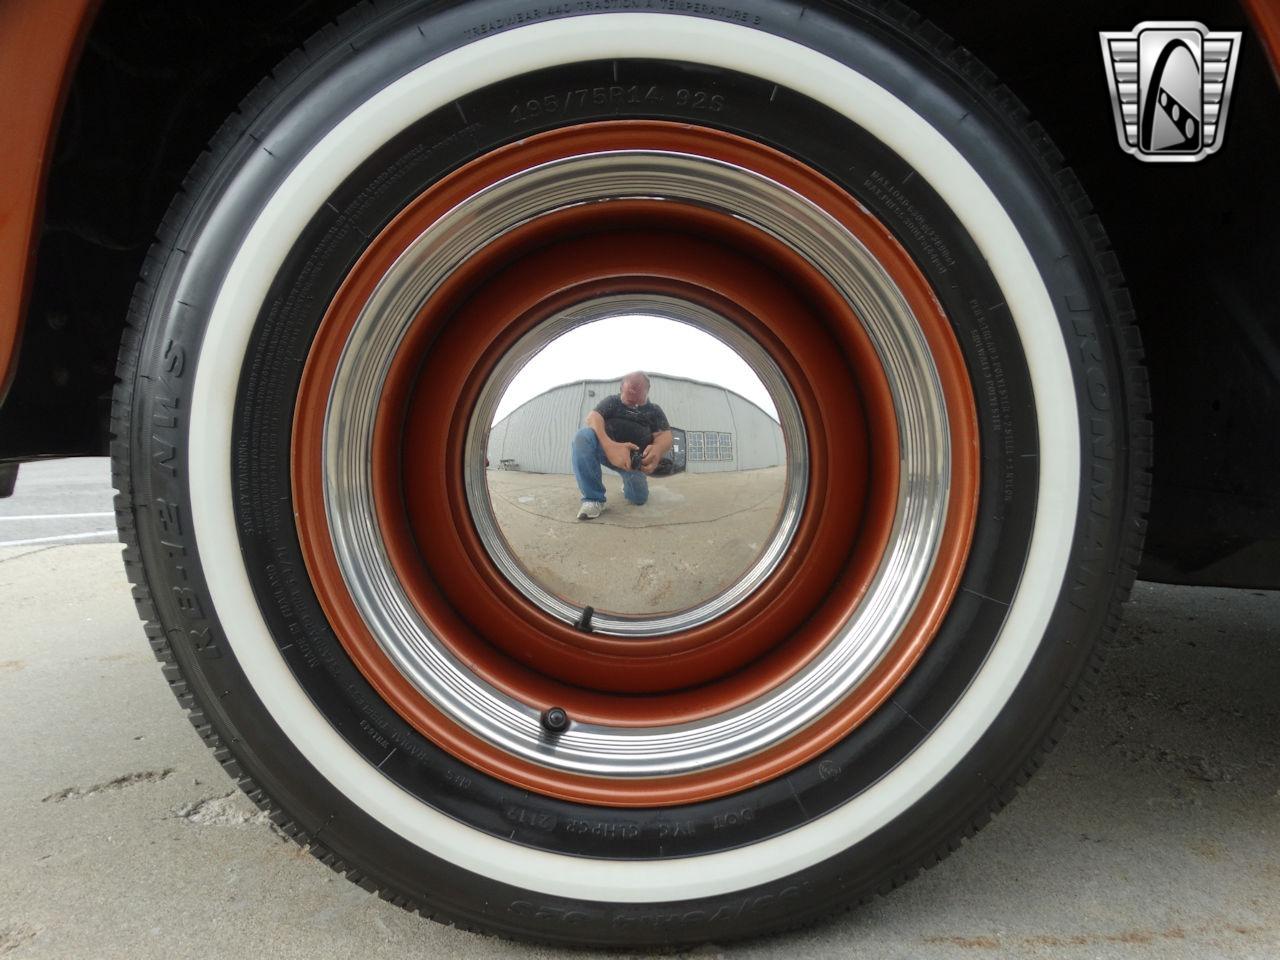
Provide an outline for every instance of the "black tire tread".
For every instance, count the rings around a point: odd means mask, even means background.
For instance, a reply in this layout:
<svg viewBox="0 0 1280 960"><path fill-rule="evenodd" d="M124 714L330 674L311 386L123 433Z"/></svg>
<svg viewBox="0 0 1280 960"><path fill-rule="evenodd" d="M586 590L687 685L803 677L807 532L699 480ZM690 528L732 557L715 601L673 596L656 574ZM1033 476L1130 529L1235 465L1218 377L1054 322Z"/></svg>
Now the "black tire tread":
<svg viewBox="0 0 1280 960"><path fill-rule="evenodd" d="M274 833L304 849L326 866L395 905L448 925L457 925L453 918L434 914L398 892L380 889L365 875L349 865L290 817L242 768L234 752L210 720L197 694L188 682L159 617L140 549L133 491L130 427L142 335L156 295L155 283L173 254L182 254L177 238L205 188L211 183L221 160L245 137L255 140L254 122L286 87L322 54L348 42L348 32L376 19L379 4L366 0L315 33L258 82L216 132L186 176L157 229L155 239L147 253L129 305L120 346L111 406L110 445L116 524L123 547L122 558L136 608L153 653L170 688L195 731L233 782L270 820Z"/></svg>

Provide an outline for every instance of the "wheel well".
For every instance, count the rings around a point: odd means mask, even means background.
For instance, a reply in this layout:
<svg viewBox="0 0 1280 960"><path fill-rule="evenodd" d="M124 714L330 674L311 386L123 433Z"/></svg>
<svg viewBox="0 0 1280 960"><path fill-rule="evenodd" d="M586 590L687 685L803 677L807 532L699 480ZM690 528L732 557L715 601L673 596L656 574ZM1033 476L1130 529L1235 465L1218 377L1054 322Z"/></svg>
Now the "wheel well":
<svg viewBox="0 0 1280 960"><path fill-rule="evenodd" d="M90 32L67 99L48 176L44 217L17 375L0 415L0 460L53 455L95 455L107 452L110 397L118 348L131 292L163 215L189 169L221 124L253 86L293 49L349 5L351 0L301 0L292 4L177 4L156 0L105 3Z"/></svg>
<svg viewBox="0 0 1280 960"><path fill-rule="evenodd" d="M1270 173L1280 96L1244 14L1232 0L1198 3L1194 14L1214 29L1244 29L1246 36L1224 149L1204 163L1156 166L1135 161L1117 146L1097 40L1098 29L1125 29L1172 12L1148 0L1044 6L1031 21L1021 0L992 0L978 19L945 0L916 0L914 8L978 55L1015 92L1068 158L1106 225L1133 292L1149 360L1158 439L1147 572L1168 579L1224 563L1261 537L1280 544L1280 502L1271 479L1280 472L1280 452L1264 433L1280 412L1280 345L1269 323L1269 272L1280 237L1275 218L1280 185ZM104 453L116 352L133 284L171 196L220 123L278 61L348 6L348 0L302 0L292 6L191 5L141 0L106 4L93 28L72 86L49 178L45 218L17 378L0 416L0 458ZM1252 457L1228 458L1227 452L1252 449ZM1199 507L1212 501L1210 524ZM1280 585L1280 561L1271 578Z"/></svg>
<svg viewBox="0 0 1280 960"><path fill-rule="evenodd" d="M1274 267L1280 248L1280 184L1274 176L1280 93L1257 34L1238 5L1230 0L1184 5L1095 2L1037 5L1033 31L1016 0L984 3L982 20L960 18L944 0L920 0L915 7L973 50L1022 99L1075 169L1109 234L1133 298L1146 353L1151 386L1155 442L1149 529L1140 577L1173 582L1280 588L1280 448L1274 441L1274 425L1280 418L1280 332L1275 325ZM1098 30L1130 30L1141 21L1182 17L1201 21L1211 30L1241 30L1244 36L1222 149L1200 163L1145 164L1123 153L1117 144L1098 40Z"/></svg>

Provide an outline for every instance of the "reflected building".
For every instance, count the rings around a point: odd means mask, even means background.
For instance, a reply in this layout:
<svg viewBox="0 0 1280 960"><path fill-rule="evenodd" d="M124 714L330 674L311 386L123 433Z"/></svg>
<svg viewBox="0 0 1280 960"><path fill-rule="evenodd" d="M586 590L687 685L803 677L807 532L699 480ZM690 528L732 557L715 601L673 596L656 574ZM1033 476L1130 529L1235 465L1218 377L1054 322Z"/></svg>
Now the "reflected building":
<svg viewBox="0 0 1280 960"><path fill-rule="evenodd" d="M779 421L752 401L722 386L681 377L649 372L650 385L649 400L660 406L667 415L678 445L683 444L686 473L705 473L753 470L782 465L786 460L786 447ZM489 467L535 473L571 474L570 441L591 410L606 397L620 392L621 378L609 380L582 380L559 385L527 401L492 426L488 439L487 452Z"/></svg>

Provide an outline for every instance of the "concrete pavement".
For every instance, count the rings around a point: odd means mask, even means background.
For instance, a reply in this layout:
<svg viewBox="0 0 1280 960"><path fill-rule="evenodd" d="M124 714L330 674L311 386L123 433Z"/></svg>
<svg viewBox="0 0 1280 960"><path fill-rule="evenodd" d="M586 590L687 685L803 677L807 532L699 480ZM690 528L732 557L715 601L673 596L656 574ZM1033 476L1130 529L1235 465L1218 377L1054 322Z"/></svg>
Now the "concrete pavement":
<svg viewBox="0 0 1280 960"><path fill-rule="evenodd" d="M739 945L711 944L677 955L700 958L1006 958L1275 958L1280 949L1280 593L1139 586L1098 696L1017 801L950 859L887 897L807 931ZM270 831L263 818L234 788L183 718L146 646L119 563L119 545L71 542L0 549L0 864L0 957L16 960L95 958L525 958L598 956L506 943L429 923L368 895Z"/></svg>

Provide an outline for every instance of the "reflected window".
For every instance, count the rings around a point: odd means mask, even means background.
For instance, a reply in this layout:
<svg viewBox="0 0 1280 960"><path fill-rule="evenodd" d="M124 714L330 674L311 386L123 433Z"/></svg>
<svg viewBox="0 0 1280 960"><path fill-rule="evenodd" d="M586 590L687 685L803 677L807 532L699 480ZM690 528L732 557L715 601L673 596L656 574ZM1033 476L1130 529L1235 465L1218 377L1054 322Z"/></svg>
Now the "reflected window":
<svg viewBox="0 0 1280 960"><path fill-rule="evenodd" d="M732 433L713 431L689 431L687 435L688 459L692 461L732 461L734 457L734 443Z"/></svg>
<svg viewBox="0 0 1280 960"><path fill-rule="evenodd" d="M733 443L732 434L721 432L715 433L717 454L715 459L726 461L733 459Z"/></svg>
<svg viewBox="0 0 1280 960"><path fill-rule="evenodd" d="M702 461L706 459L704 449L704 433L700 431L688 431L686 437L688 452L687 456L690 461Z"/></svg>

